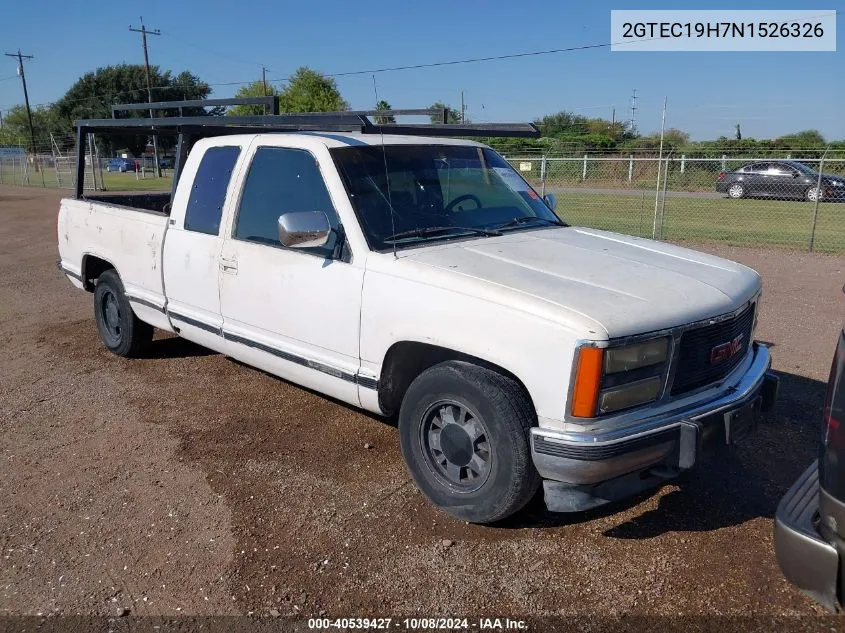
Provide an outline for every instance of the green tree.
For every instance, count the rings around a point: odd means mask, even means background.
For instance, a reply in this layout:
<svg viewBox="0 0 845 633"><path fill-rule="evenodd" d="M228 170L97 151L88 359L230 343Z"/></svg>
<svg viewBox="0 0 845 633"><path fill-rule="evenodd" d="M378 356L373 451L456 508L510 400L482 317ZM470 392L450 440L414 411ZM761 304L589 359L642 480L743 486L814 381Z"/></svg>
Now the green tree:
<svg viewBox="0 0 845 633"><path fill-rule="evenodd" d="M143 65L124 64L99 68L80 77L62 97L51 108L66 131L70 131L74 120L89 118L111 118L111 105L146 102L147 98L145 69ZM158 66L151 66L152 101L170 101L204 99L212 92L210 86L188 71L184 71L175 76L169 71L161 71ZM147 143L147 135L140 134L115 137L104 137L106 151L112 151L117 147L126 147L136 154L140 154ZM219 113L215 110L208 111L202 108L188 108L183 110L185 117ZM124 117L148 117L149 113L145 110L120 113ZM156 116L178 116L178 110L159 111ZM165 148L172 144L172 140L161 136L161 145Z"/></svg>
<svg viewBox="0 0 845 633"><path fill-rule="evenodd" d="M62 128L62 124L57 118L54 111L48 107L37 107L32 109L32 117L36 151L49 153L51 145L50 132L61 138L67 137L69 130ZM7 111L3 118L3 126L0 130L0 144L7 145L20 145L28 149L30 142L30 134L28 117L24 105L15 105Z"/></svg>
<svg viewBox="0 0 845 633"><path fill-rule="evenodd" d="M818 130L810 129L791 134L785 135L775 139L776 145L793 149L820 149L825 147L827 143L824 137Z"/></svg>
<svg viewBox="0 0 845 633"><path fill-rule="evenodd" d="M300 112L326 112L346 110L350 107L340 94L334 79L306 67L300 67L290 78L287 85L279 95L280 111L293 113Z"/></svg>
<svg viewBox="0 0 845 633"><path fill-rule="evenodd" d="M265 91L265 85L263 81L259 80L243 86L239 88L235 95L236 98L242 98L272 96L277 97L279 92L275 87L268 83ZM239 105L233 107L228 110L227 114L233 116L250 116L268 114L265 110L265 106L255 105Z"/></svg>
<svg viewBox="0 0 845 633"><path fill-rule="evenodd" d="M625 126L623 122L616 122L601 118L578 115L567 111L563 111L548 115L534 121L535 125L539 128L543 138L550 140L549 148L565 149L569 151L582 151L614 149L634 136Z"/></svg>
<svg viewBox="0 0 845 633"><path fill-rule="evenodd" d="M462 121L461 112L448 106L442 102L438 101L430 105L430 109L437 109L442 111L445 107L447 111L447 123L451 124L456 123L461 123ZM442 123L442 117L440 113L430 116L431 122L434 124L438 124Z"/></svg>
<svg viewBox="0 0 845 633"><path fill-rule="evenodd" d="M375 122L380 125L391 124L395 123L396 121L394 116L390 115L390 116L375 116ZM380 100L376 105L376 110L383 111L392 109L391 105L385 100Z"/></svg>

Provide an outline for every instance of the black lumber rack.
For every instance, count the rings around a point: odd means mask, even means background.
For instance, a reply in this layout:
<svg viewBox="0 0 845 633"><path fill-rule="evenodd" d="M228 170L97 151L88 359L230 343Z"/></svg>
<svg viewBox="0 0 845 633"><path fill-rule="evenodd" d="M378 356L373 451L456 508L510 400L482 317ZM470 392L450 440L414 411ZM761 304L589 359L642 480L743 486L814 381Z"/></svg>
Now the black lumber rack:
<svg viewBox="0 0 845 633"><path fill-rule="evenodd" d="M448 111L444 108L429 109L356 110L314 113L292 113L246 116L183 116L144 118L87 119L76 121L77 147L76 198L82 198L85 166L85 135L90 133L99 134L148 134L178 136L174 170L173 186L174 190L189 149L195 141L206 137L248 133L299 132L315 132L402 135L425 137L510 137L537 138L541 134L533 123L446 123ZM264 98L249 99L226 99L115 105L112 109L113 118L119 110L157 110L226 105L240 105L247 101L255 105L271 103ZM443 122L422 124L376 123L373 119L398 116L420 116L437 117Z"/></svg>

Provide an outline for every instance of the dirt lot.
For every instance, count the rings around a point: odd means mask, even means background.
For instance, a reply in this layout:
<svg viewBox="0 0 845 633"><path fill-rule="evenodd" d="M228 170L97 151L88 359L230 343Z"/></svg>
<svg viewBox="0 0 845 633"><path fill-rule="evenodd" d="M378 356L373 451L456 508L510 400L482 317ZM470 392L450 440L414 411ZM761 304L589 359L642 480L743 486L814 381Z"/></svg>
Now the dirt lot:
<svg viewBox="0 0 845 633"><path fill-rule="evenodd" d="M0 338L3 350L0 377L0 615L7 614L201 614L285 614L342 616L427 615L494 616L688 614L801 615L822 611L783 580L773 556L772 519L778 499L815 455L820 433L820 407L836 334L843 321L845 257L719 247L707 249L744 262L762 272L766 289L758 338L772 342L775 366L783 378L782 401L770 424L734 454L713 457L698 471L650 496L605 511L577 516L548 514L538 496L525 512L494 528L461 523L432 508L416 490L401 462L396 431L390 424L176 339L157 339L149 358L129 361L108 354L97 339L89 294L75 290L56 268L55 218L60 197L56 191L0 187Z"/></svg>

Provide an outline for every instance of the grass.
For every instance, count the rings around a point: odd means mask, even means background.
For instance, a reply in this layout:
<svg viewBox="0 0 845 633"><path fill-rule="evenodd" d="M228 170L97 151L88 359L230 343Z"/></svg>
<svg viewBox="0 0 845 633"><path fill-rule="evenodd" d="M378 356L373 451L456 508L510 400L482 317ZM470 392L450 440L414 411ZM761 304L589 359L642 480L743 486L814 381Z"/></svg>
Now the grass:
<svg viewBox="0 0 845 633"><path fill-rule="evenodd" d="M6 165L0 173L0 184L24 186L28 185L37 187L56 188L63 186L71 191L72 186L72 177L66 172L62 174L61 180L54 167L44 168L39 171L30 170L28 174L28 184L20 168L13 171ZM102 175L106 191L148 191L152 190L165 191L170 191L172 180L170 175L158 178L148 173L146 179L131 173L108 172L103 171ZM91 174L89 170L86 174L86 183L90 182Z"/></svg>
<svg viewBox="0 0 845 633"><path fill-rule="evenodd" d="M808 248L813 215L813 204L799 201L739 200L666 196L664 209L663 238L667 240L709 241L749 246L775 246L804 250ZM651 238L654 216L654 191L646 192L646 196L622 195L565 190L555 192L558 198L558 214L569 223ZM845 253L845 203L821 203L818 207L814 251ZM103 173L106 189L112 191L169 191L172 181L170 177L136 178L134 173ZM45 169L41 172L30 172L30 186L58 187L55 169ZM6 170L0 176L0 183L22 185L21 173L14 174Z"/></svg>
<svg viewBox="0 0 845 633"><path fill-rule="evenodd" d="M666 197L663 209L663 239L670 240L714 241L739 245L773 245L807 250L812 224L813 204L799 201L743 200L673 197ZM558 193L558 214L569 223L651 238L654 218L654 193L644 197L570 191ZM823 252L845 252L845 203L821 203L818 208L814 249Z"/></svg>

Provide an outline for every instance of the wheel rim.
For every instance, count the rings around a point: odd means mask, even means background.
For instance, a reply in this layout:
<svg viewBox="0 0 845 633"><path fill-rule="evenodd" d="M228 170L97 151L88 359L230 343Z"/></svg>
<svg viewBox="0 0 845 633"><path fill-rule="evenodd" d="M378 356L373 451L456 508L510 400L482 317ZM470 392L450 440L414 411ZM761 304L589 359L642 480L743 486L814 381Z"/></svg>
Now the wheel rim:
<svg viewBox="0 0 845 633"><path fill-rule="evenodd" d="M420 441L423 455L427 465L432 472L444 485L461 492L473 492L482 487L490 475L492 464L492 449L489 433L481 418L463 404L452 401L440 401L429 407L422 418L423 422L420 426Z"/></svg>
<svg viewBox="0 0 845 633"><path fill-rule="evenodd" d="M121 321L121 316L118 299L112 291L107 289L103 294L101 300L100 307L103 325L108 335L114 340L119 340L122 334Z"/></svg>
<svg viewBox="0 0 845 633"><path fill-rule="evenodd" d="M729 195L734 198L738 198L742 196L743 192L743 186L736 184L729 187Z"/></svg>
<svg viewBox="0 0 845 633"><path fill-rule="evenodd" d="M816 187L811 187L807 192L807 196L808 200L813 201L817 199L818 195L818 191Z"/></svg>

